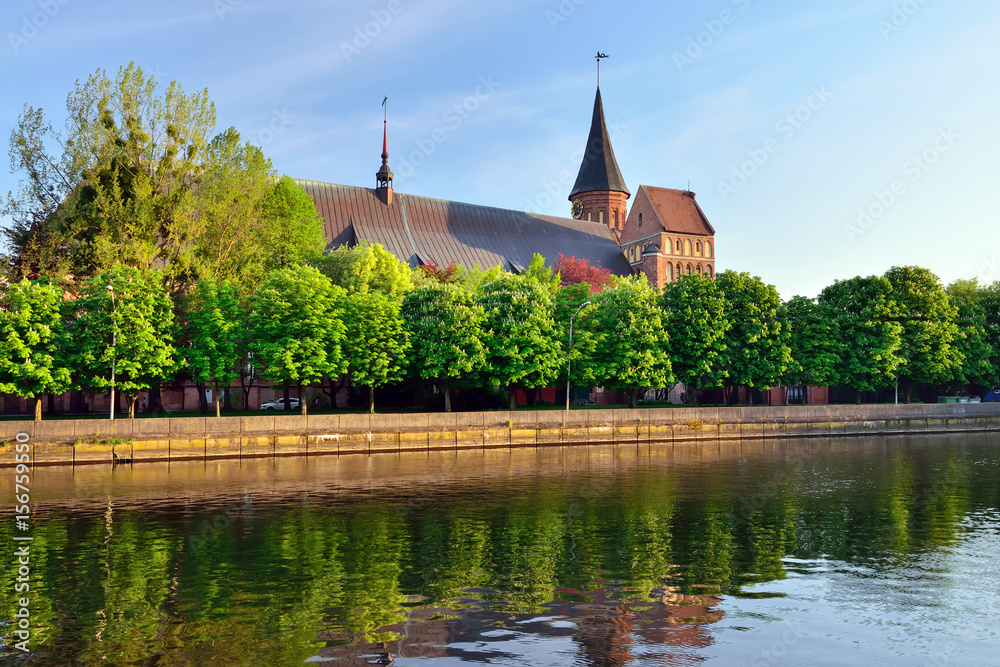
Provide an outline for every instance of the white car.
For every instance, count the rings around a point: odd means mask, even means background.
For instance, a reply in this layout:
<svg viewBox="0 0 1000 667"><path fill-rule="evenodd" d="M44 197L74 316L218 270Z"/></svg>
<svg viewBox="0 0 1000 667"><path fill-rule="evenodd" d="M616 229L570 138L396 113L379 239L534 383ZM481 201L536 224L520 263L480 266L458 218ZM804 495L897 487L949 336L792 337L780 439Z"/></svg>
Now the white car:
<svg viewBox="0 0 1000 667"><path fill-rule="evenodd" d="M285 404L285 399L281 398L271 402L261 404L259 408L261 410L273 411L276 410L298 410L300 407L299 398L291 398L290 397L287 408Z"/></svg>

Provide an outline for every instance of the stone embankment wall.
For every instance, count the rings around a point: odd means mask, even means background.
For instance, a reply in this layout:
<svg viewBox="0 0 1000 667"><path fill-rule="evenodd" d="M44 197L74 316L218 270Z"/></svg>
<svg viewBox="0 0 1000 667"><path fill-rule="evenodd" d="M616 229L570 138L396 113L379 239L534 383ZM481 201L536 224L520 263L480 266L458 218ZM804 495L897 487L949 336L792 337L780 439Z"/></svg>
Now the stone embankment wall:
<svg viewBox="0 0 1000 667"><path fill-rule="evenodd" d="M538 411L307 416L275 414L245 417L190 417L157 419L0 421L0 468L15 465L13 442L18 438L31 444L31 461L36 464L111 463L116 456L136 462L291 455L352 454L459 449L585 445L589 444L700 443L723 440L1000 431L1000 403L976 404L730 407L617 410Z"/></svg>

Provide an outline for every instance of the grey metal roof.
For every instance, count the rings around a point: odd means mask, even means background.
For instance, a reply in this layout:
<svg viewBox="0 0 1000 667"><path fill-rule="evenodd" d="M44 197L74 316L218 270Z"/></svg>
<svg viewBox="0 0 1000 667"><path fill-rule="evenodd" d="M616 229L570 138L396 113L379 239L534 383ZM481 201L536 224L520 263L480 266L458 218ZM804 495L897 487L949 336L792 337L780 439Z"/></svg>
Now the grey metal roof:
<svg viewBox="0 0 1000 667"><path fill-rule="evenodd" d="M603 224L404 194L394 193L392 204L386 205L376 195L374 189L304 180L297 180L314 199L320 215L324 220L328 248L365 240L380 244L397 257L413 266L431 261L442 267L454 262L470 268L477 264L484 269L499 264L509 271L511 267L527 267L536 251L545 257L547 265L555 265L560 253L597 262L619 275L629 275L631 271L611 231Z"/></svg>
<svg viewBox="0 0 1000 667"><path fill-rule="evenodd" d="M630 195L616 161L604 117L602 100L599 87L595 100L591 127L579 173L570 195L570 199L578 193L594 191L616 191Z"/></svg>

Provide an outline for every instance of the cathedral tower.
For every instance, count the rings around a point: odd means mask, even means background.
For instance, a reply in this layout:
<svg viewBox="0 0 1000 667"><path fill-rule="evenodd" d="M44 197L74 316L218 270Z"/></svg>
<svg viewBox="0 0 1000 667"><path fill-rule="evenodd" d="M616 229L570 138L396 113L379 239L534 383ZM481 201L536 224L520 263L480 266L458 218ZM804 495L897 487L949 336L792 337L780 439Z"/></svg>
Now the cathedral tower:
<svg viewBox="0 0 1000 667"><path fill-rule="evenodd" d="M617 236L625 226L627 201L630 195L616 161L605 121L600 90L598 86L589 136L579 173L568 199L572 202L572 214L574 218L606 224Z"/></svg>

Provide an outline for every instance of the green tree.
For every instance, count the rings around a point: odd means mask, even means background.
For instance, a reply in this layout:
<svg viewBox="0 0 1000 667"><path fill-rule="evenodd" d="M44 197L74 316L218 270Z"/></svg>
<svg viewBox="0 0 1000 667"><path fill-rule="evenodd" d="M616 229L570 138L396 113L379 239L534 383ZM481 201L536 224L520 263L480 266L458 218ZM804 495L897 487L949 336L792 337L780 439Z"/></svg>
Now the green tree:
<svg viewBox="0 0 1000 667"><path fill-rule="evenodd" d="M669 337L669 353L673 369L679 381L694 389L693 398L697 406L698 390L723 386L728 374L723 365L723 355L727 352L726 335L732 326L726 315L725 301L716 282L706 276L687 275L665 286L659 301L663 314L664 327Z"/></svg>
<svg viewBox="0 0 1000 667"><path fill-rule="evenodd" d="M955 370L953 380L961 386L978 385L991 388L1000 382L998 374L997 351L990 343L987 332L988 324L985 291L980 288L976 279L955 281L946 288L950 303L957 309L956 324L959 330L954 345L964 361Z"/></svg>
<svg viewBox="0 0 1000 667"><path fill-rule="evenodd" d="M231 128L213 139L205 148L205 172L196 191L178 207L173 228L178 240L169 261L175 272L192 278L205 277L232 282L243 293L249 293L273 270L319 258L323 247L323 228L311 197L286 176L278 179L270 161L256 145L240 142L240 134Z"/></svg>
<svg viewBox="0 0 1000 667"><path fill-rule="evenodd" d="M726 350L721 354L722 367L729 375L730 384L737 386L765 389L775 386L781 381L790 362L789 333L781 315L782 302L776 288L747 273L739 273L729 270L717 275L716 281L724 299L726 319L732 324L726 335Z"/></svg>
<svg viewBox="0 0 1000 667"><path fill-rule="evenodd" d="M346 361L342 352L345 330L339 306L344 297L341 288L332 285L328 278L312 267L296 266L271 272L252 298L249 316L249 337L253 362L260 376L284 388L287 399L290 384L297 383L300 389L300 403L303 415L307 413L306 403L301 398L301 386L346 373Z"/></svg>
<svg viewBox="0 0 1000 667"><path fill-rule="evenodd" d="M129 419L134 417L135 402L141 392L169 376L176 367L175 349L172 343L173 305L158 276L117 264L109 270L92 277L83 286L80 296L73 304L74 317L68 333L68 346L77 371L76 378L79 385L91 389L115 388L127 397L129 406Z"/></svg>
<svg viewBox="0 0 1000 667"><path fill-rule="evenodd" d="M360 293L355 292L343 295L341 311L346 333L342 346L349 376L352 382L369 387L369 411L374 415L374 393L376 388L387 384L401 381L404 377L407 364L407 355L411 347L400 309L400 301L378 292Z"/></svg>
<svg viewBox="0 0 1000 667"><path fill-rule="evenodd" d="M901 363L896 372L908 401L911 387L914 383L930 385L947 383L962 364L961 352L953 345L958 335L958 327L955 323L958 311L949 301L948 297L937 276L927 269L913 266L891 267L885 275L893 289L892 300L894 307L893 315L902 325L900 354Z"/></svg>
<svg viewBox="0 0 1000 667"><path fill-rule="evenodd" d="M591 297L592 285L583 282L564 285L556 293L553 303L557 336L562 348L562 360L559 382L564 385L566 381L566 369L571 369L571 386L576 387L592 387L596 385L593 357L600 339L593 329L594 301ZM572 349L572 361L569 365L569 335L570 319L574 314ZM592 305L583 306L588 300Z"/></svg>
<svg viewBox="0 0 1000 667"><path fill-rule="evenodd" d="M35 420L42 420L41 394L61 394L72 386L71 369L63 352L64 344L63 290L57 286L25 280L9 285L0 298L0 392L14 394L35 399Z"/></svg>
<svg viewBox="0 0 1000 667"><path fill-rule="evenodd" d="M186 320L183 327L186 345L180 349L180 354L185 360L192 378L197 382L214 386L216 397L216 416L220 416L220 389L229 387L232 382L239 377L241 364L244 357L242 327L242 311L237 290L228 280L218 283L209 277L199 281L184 303L184 313Z"/></svg>
<svg viewBox="0 0 1000 667"><path fill-rule="evenodd" d="M12 226L3 230L11 249L10 266L19 275L87 276L119 263L149 271L157 262L166 264L165 278L172 278L169 259L192 240L174 232L173 214L190 196L204 169L201 153L215 125L215 109L205 91L187 95L175 81L159 96L155 80L133 64L120 69L113 81L100 69L68 94L66 131L58 132L46 118L43 110L26 106L10 138L11 167L25 175L16 194L10 193L1 212L14 218Z"/></svg>
<svg viewBox="0 0 1000 667"><path fill-rule="evenodd" d="M553 321L552 302L547 292L535 281L524 277L505 274L480 285L477 291L477 303L485 313L484 323L487 364L485 379L488 384L507 388L511 409L515 409L515 389L520 388L528 390L548 386L554 381L562 364Z"/></svg>
<svg viewBox="0 0 1000 667"><path fill-rule="evenodd" d="M353 247L345 246L338 247L328 254L315 260L316 267L331 280L333 284L341 287L348 291L361 293L378 292L398 299L411 288L411 271L407 264L401 261L378 244L370 244L365 240Z"/></svg>
<svg viewBox="0 0 1000 667"><path fill-rule="evenodd" d="M667 353L668 336L661 319L661 312L656 302L656 294L644 277L638 276L620 280L594 297L593 328L599 339L592 357L594 373L598 383L608 388L629 390L630 406L636 407L638 390L642 388L662 389L673 380L671 363Z"/></svg>
<svg viewBox="0 0 1000 667"><path fill-rule="evenodd" d="M421 378L437 382L444 394L446 411L451 412L451 389L455 384L472 378L474 374L484 369L486 363L483 325L485 314L481 306L477 305L470 294L456 285L448 283L437 283L411 291L405 295L401 310L412 345L411 366Z"/></svg>
<svg viewBox="0 0 1000 667"><path fill-rule="evenodd" d="M535 253L527 268L523 274L526 278L535 282L547 292L550 298L553 298L559 290L561 282L559 272L546 266L546 260L541 254Z"/></svg>
<svg viewBox="0 0 1000 667"><path fill-rule="evenodd" d="M821 386L836 382L836 369L838 361L839 337L836 332L834 321L826 310L813 299L796 295L785 304L785 312L790 332L791 362L786 373L785 380L790 385L812 385Z"/></svg>
<svg viewBox="0 0 1000 667"><path fill-rule="evenodd" d="M892 286L884 276L870 276L838 281L824 289L819 296L818 303L826 317L830 319L835 335L835 354L838 360L835 370L836 382L859 391L872 390L892 385L896 379L896 372L901 362L900 354L902 325L894 319L894 307L892 303ZM859 392L856 400L860 402Z"/></svg>

